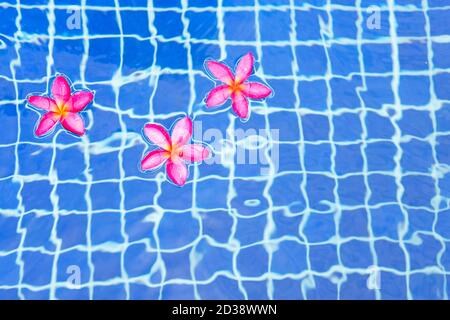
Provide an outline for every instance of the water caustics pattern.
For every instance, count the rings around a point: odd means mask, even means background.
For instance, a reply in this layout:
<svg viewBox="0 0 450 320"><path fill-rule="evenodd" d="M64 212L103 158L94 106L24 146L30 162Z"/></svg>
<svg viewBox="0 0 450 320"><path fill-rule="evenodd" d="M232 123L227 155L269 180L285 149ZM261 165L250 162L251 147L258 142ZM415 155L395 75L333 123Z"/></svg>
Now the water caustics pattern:
<svg viewBox="0 0 450 320"><path fill-rule="evenodd" d="M448 299L450 292L450 3L446 0L180 0L0 0L0 299L434 299ZM270 161L242 164L233 161L193 167L183 189L166 182L163 172L142 173L138 165L147 147L140 134L144 124L152 121L168 126L187 112L204 129L219 128L230 150L243 142L232 135L238 129L269 129L265 142L257 146ZM28 93L47 91L55 72L67 75L76 87L95 90L94 104L84 113L88 133L79 139L61 130L41 140L32 135L39 114L25 105ZM248 51L256 57L255 78L270 85L275 96L262 102L251 101L252 115L244 124L227 108L205 109L203 100L214 84L204 71L204 60L209 58L232 65ZM379 13L380 26L367 22ZM269 157L277 149L278 158Z"/></svg>

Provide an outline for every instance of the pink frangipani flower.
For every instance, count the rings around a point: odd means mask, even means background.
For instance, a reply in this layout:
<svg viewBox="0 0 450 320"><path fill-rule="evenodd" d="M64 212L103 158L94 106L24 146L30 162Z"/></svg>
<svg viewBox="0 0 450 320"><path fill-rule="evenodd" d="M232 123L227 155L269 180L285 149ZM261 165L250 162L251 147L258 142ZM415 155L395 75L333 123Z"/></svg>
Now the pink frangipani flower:
<svg viewBox="0 0 450 320"><path fill-rule="evenodd" d="M82 111L93 99L94 95L91 91L85 90L71 93L70 85L64 76L60 75L54 79L51 89L51 97L36 95L32 95L27 98L28 103L32 106L38 109L48 111L40 119L35 130L36 137L41 137L51 132L58 122L67 130L74 134L80 136L84 135L85 131L84 121L78 113Z"/></svg>
<svg viewBox="0 0 450 320"><path fill-rule="evenodd" d="M263 84L256 82L246 82L253 70L254 58L252 54L248 53L239 60L236 66L235 75L233 75L230 69L224 64L210 60L205 63L207 68L213 76L224 84L216 87L210 91L206 99L206 107L213 107L221 105L231 97L233 111L241 118L246 120L249 116L249 105L248 98L255 99L263 99L269 96L273 92L270 88Z"/></svg>
<svg viewBox="0 0 450 320"><path fill-rule="evenodd" d="M172 182L179 186L183 186L187 179L189 173L185 161L192 162L200 162L209 157L210 153L209 148L201 144L188 144L192 134L192 120L186 116L176 122L173 128L171 137L165 128L158 124L149 123L144 126L144 135L154 144L162 149L154 150L145 155L141 162L141 166L142 170L151 170L159 167L166 162L166 171L168 176Z"/></svg>

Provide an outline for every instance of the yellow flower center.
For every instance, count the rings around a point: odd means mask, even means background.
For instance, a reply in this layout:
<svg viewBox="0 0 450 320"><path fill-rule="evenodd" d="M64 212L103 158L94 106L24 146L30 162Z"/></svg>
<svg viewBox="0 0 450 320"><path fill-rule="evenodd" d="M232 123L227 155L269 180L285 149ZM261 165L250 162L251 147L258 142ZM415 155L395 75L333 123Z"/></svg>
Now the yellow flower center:
<svg viewBox="0 0 450 320"><path fill-rule="evenodd" d="M59 105L58 106L56 113L62 117L64 117L69 112L67 107L65 103L63 103Z"/></svg>
<svg viewBox="0 0 450 320"><path fill-rule="evenodd" d="M172 145L168 151L170 152L170 158L173 160L175 160L183 156L182 146L178 146L174 144L175 145Z"/></svg>
<svg viewBox="0 0 450 320"><path fill-rule="evenodd" d="M242 87L242 83L235 81L233 81L230 86L230 88L232 91L233 92L238 92L242 90L243 89Z"/></svg>

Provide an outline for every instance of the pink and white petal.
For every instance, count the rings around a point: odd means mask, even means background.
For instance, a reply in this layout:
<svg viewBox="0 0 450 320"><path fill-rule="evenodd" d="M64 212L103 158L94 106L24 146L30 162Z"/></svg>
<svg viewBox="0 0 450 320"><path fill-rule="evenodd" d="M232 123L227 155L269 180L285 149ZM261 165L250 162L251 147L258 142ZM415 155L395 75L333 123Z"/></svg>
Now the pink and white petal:
<svg viewBox="0 0 450 320"><path fill-rule="evenodd" d="M204 160L208 158L210 154L210 152L209 148L205 147L204 145L198 144L191 144L183 146L182 151L182 155L181 157L185 160L192 162L199 162Z"/></svg>
<svg viewBox="0 0 450 320"><path fill-rule="evenodd" d="M28 103L35 107L43 110L52 111L56 111L57 107L56 102L52 99L47 97L39 96L30 96L28 99Z"/></svg>
<svg viewBox="0 0 450 320"><path fill-rule="evenodd" d="M241 92L234 92L232 96L232 108L237 115L241 118L245 119L248 118L249 112L249 107L248 100L245 95Z"/></svg>
<svg viewBox="0 0 450 320"><path fill-rule="evenodd" d="M172 182L179 186L183 186L185 183L187 179L188 174L188 170L186 164L180 159L173 161L172 160L168 160L166 165L166 169L168 176Z"/></svg>
<svg viewBox="0 0 450 320"><path fill-rule="evenodd" d="M63 118L62 116L61 122L62 126L67 130L75 134L80 136L84 135L85 131L84 121L80 115L76 113L68 112Z"/></svg>
<svg viewBox="0 0 450 320"><path fill-rule="evenodd" d="M66 102L69 100L71 93L70 87L65 77L61 76L57 76L53 82L51 90L53 98L54 98L57 104L61 104Z"/></svg>
<svg viewBox="0 0 450 320"><path fill-rule="evenodd" d="M243 84L244 89L243 90L244 94L248 97L254 99L261 99L265 98L271 94L272 90L268 87L267 86L260 83L254 82L249 82Z"/></svg>
<svg viewBox="0 0 450 320"><path fill-rule="evenodd" d="M231 84L234 80L233 74L232 73L228 66L218 62L210 60L206 62L207 67L214 77L222 82L226 84Z"/></svg>
<svg viewBox="0 0 450 320"><path fill-rule="evenodd" d="M92 92L88 91L78 91L71 95L67 104L68 104L70 112L79 112L83 110L93 99L94 96Z"/></svg>
<svg viewBox="0 0 450 320"><path fill-rule="evenodd" d="M166 129L162 126L158 124L146 124L144 127L144 133L149 140L154 144L160 147L165 150L169 150L171 146L171 139Z"/></svg>
<svg viewBox="0 0 450 320"><path fill-rule="evenodd" d="M170 156L170 153L164 150L155 150L148 153L141 162L141 169L144 170L151 170L156 168L163 164Z"/></svg>
<svg viewBox="0 0 450 320"><path fill-rule="evenodd" d="M236 68L235 75L235 79L237 83L241 83L245 81L251 74L253 70L254 58L252 54L248 53L248 54L244 55L239 61Z"/></svg>
<svg viewBox="0 0 450 320"><path fill-rule="evenodd" d="M58 122L60 120L60 116L56 113L52 112L48 112L41 117L35 131L36 136L41 137L45 135L51 131Z"/></svg>
<svg viewBox="0 0 450 320"><path fill-rule="evenodd" d="M212 107L222 105L230 96L232 92L231 88L227 85L221 85L211 90L208 95L206 99L206 106L208 107Z"/></svg>
<svg viewBox="0 0 450 320"><path fill-rule="evenodd" d="M174 146L181 146L186 144L190 139L192 135L192 120L187 116L177 121L172 131L171 139L173 147Z"/></svg>

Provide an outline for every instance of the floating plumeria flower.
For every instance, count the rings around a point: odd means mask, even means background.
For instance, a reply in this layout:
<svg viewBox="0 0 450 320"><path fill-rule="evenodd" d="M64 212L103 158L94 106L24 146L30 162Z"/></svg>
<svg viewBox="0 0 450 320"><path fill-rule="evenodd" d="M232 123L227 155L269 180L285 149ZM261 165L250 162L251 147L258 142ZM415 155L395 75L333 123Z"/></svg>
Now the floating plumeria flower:
<svg viewBox="0 0 450 320"><path fill-rule="evenodd" d="M171 137L165 128L161 125L151 123L144 126L144 135L154 144L161 148L150 152L145 156L141 162L141 166L142 170L151 170L159 167L166 162L166 172L171 181L180 186L184 185L188 176L188 169L185 162L200 162L209 157L210 153L209 148L201 144L188 144L192 134L192 120L186 116L176 122L173 128Z"/></svg>
<svg viewBox="0 0 450 320"><path fill-rule="evenodd" d="M58 122L67 130L74 134L80 136L84 135L85 131L84 121L78 113L82 111L93 99L94 96L92 92L87 90L72 92L69 83L63 75L58 75L53 82L51 90L51 97L36 95L29 96L27 100L30 105L38 109L49 111L40 118L35 130L36 137L41 137L51 132Z"/></svg>
<svg viewBox="0 0 450 320"><path fill-rule="evenodd" d="M216 79L220 80L224 84L217 87L210 91L206 99L206 107L213 107L221 105L231 97L233 111L241 118L246 120L249 116L249 105L248 98L255 99L263 99L269 96L273 92L270 88L263 84L256 82L246 82L253 70L254 58L252 54L248 53L239 60L236 67L234 76L229 68L224 64L214 61L207 61L206 64L207 68Z"/></svg>

